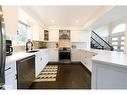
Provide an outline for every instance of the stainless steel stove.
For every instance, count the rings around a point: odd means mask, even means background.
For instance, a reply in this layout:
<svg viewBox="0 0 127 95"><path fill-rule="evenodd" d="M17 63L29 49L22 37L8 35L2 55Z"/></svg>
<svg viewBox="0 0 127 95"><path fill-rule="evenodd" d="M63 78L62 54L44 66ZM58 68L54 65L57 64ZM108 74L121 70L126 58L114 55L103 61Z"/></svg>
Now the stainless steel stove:
<svg viewBox="0 0 127 95"><path fill-rule="evenodd" d="M64 48L66 47L62 48L59 48L59 62L62 63L70 63L71 61L71 49L69 48Z"/></svg>

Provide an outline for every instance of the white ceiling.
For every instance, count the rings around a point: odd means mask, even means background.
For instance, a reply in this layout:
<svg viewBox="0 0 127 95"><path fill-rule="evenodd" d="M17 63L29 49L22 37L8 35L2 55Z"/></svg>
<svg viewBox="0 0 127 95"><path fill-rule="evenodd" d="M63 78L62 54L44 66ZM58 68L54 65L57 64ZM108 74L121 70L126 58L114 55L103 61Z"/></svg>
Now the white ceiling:
<svg viewBox="0 0 127 95"><path fill-rule="evenodd" d="M94 16L92 15L96 15L98 11L98 10L102 9L103 6L30 6L28 7L27 5L27 8L37 15L37 17L41 19L41 22L47 26L54 26L69 27L81 27L84 23L88 22L89 19L92 19L90 18Z"/></svg>
<svg viewBox="0 0 127 95"><path fill-rule="evenodd" d="M110 10L110 11L106 13L92 24L91 27L93 28L97 28L104 25L108 24L114 21L122 18L127 17L127 6L116 6L111 9L113 10Z"/></svg>

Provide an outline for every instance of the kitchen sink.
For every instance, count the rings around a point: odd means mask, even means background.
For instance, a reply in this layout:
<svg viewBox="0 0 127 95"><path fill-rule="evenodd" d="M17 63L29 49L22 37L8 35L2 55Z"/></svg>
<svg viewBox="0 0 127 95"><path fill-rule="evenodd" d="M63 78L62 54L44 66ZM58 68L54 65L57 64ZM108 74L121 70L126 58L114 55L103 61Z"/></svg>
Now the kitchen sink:
<svg viewBox="0 0 127 95"><path fill-rule="evenodd" d="M31 51L27 51L27 53L32 53L40 51L38 50L29 50Z"/></svg>

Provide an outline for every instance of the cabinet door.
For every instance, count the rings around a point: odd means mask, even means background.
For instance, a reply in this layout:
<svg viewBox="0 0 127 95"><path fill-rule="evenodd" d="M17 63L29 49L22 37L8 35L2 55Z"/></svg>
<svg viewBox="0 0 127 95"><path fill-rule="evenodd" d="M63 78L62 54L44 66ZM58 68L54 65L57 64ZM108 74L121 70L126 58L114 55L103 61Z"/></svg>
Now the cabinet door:
<svg viewBox="0 0 127 95"><path fill-rule="evenodd" d="M45 67L48 62L48 50L46 49L47 50L43 50L42 57L42 61L41 59L42 63L42 69Z"/></svg>
<svg viewBox="0 0 127 95"><path fill-rule="evenodd" d="M13 63L6 64L5 69L5 89L17 89L17 83L16 74L17 70L16 72L16 66L15 62Z"/></svg>
<svg viewBox="0 0 127 95"><path fill-rule="evenodd" d="M39 41L44 41L44 30L41 26L39 29Z"/></svg>
<svg viewBox="0 0 127 95"><path fill-rule="evenodd" d="M71 42L79 42L80 40L80 36L78 31L71 31Z"/></svg>
<svg viewBox="0 0 127 95"><path fill-rule="evenodd" d="M79 41L82 42L87 42L85 35L85 31L80 31L79 34Z"/></svg>
<svg viewBox="0 0 127 95"><path fill-rule="evenodd" d="M42 68L41 63L42 65L41 60L41 54L39 53L37 53L35 59L35 77L37 77L41 71L42 70L41 66Z"/></svg>
<svg viewBox="0 0 127 95"><path fill-rule="evenodd" d="M91 52L87 51L81 50L81 61L84 66L85 64L85 66L88 70L92 71L92 66L91 59L95 54Z"/></svg>
<svg viewBox="0 0 127 95"><path fill-rule="evenodd" d="M81 57L80 50L76 49L72 49L71 52L71 60L74 61L80 61L81 59Z"/></svg>
<svg viewBox="0 0 127 95"><path fill-rule="evenodd" d="M80 31L79 34L80 38L80 42L86 42L90 43L90 37L91 35L89 31Z"/></svg>
<svg viewBox="0 0 127 95"><path fill-rule="evenodd" d="M39 74L41 72L48 62L48 50L47 49L39 51L36 55L35 62L36 60L35 64L36 62L35 67L35 74L36 72L35 76L37 77Z"/></svg>
<svg viewBox="0 0 127 95"><path fill-rule="evenodd" d="M57 30L51 29L53 30L49 30L49 41L54 42L58 42L59 36L59 30Z"/></svg>
<svg viewBox="0 0 127 95"><path fill-rule="evenodd" d="M10 74L6 75L5 79L6 77L5 82L5 89L16 89L15 84L16 86L17 80L16 81L16 76L12 71Z"/></svg>
<svg viewBox="0 0 127 95"><path fill-rule="evenodd" d="M58 49L49 49L48 52L48 57L49 61L56 62L58 62Z"/></svg>
<svg viewBox="0 0 127 95"><path fill-rule="evenodd" d="M102 64L105 62L97 61L92 61L92 89L104 89L102 90L109 89L127 89L127 70L126 68L113 65L111 65L108 63Z"/></svg>

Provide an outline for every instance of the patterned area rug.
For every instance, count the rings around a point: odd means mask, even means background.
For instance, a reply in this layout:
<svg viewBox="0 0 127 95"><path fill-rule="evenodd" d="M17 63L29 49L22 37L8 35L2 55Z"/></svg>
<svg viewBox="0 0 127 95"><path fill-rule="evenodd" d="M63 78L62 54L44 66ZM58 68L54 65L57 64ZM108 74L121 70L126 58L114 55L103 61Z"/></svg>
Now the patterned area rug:
<svg viewBox="0 0 127 95"><path fill-rule="evenodd" d="M35 81L37 82L44 81L56 81L56 78L58 69L58 65L47 65L41 72L38 76Z"/></svg>

